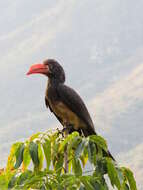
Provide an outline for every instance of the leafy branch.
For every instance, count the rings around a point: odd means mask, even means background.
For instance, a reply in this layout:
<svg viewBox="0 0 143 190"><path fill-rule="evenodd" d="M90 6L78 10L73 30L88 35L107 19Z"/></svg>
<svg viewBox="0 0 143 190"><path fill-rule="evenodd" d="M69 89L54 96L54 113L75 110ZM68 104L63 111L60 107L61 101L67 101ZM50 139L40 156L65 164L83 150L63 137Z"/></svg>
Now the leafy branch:
<svg viewBox="0 0 143 190"><path fill-rule="evenodd" d="M53 133L51 132L39 133L32 135L29 139L24 142L18 142L12 145L10 153L8 159L6 168L0 172L0 189L4 190L7 189L36 189L47 190L45 189L54 190L61 190L65 189L70 190L95 190L93 189L102 190L109 190L109 185L116 189L121 190L137 190L136 183L132 171L129 169L124 167L120 167L110 158L104 153L108 151L107 142L100 136L92 135L88 137L81 137L76 131L64 138L58 131ZM65 172L65 168L64 157L65 149L67 154L68 160L68 172ZM84 168L88 168L89 164L92 166L92 170L88 171ZM110 183L106 181L110 181Z"/></svg>

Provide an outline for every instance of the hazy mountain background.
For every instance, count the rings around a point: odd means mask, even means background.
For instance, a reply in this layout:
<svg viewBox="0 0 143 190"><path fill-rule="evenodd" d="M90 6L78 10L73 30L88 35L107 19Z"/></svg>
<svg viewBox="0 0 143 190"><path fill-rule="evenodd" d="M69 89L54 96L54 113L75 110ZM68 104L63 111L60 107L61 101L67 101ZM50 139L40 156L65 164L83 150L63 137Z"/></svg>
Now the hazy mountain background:
<svg viewBox="0 0 143 190"><path fill-rule="evenodd" d="M15 141L24 139L37 131L43 131L49 128L61 126L46 108L44 104L44 97L46 82L46 78L38 75L27 77L25 74L31 64L42 61L47 58L56 58L63 66L67 75L67 84L71 86L80 93L87 105L95 123L96 131L106 138L112 153L121 164L131 167L135 174L138 184L140 190L143 188L143 105L143 11L143 0L134 1L128 0L123 1L119 0L78 0L43 0L39 1L27 0L4 0L0 0L0 167L5 165L10 145Z"/></svg>

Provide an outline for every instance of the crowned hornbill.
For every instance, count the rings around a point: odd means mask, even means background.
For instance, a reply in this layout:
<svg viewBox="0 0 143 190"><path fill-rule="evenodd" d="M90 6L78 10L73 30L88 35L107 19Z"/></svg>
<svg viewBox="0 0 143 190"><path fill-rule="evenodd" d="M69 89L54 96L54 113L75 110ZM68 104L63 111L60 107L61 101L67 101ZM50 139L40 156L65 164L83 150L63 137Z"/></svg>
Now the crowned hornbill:
<svg viewBox="0 0 143 190"><path fill-rule="evenodd" d="M62 67L58 62L53 59L47 59L41 64L36 64L31 66L29 71L28 71L27 75L40 73L38 74L43 74L48 77L48 82L45 95L45 102L48 109L49 106L50 111L53 112L56 117L60 122L63 126L67 128L69 133L73 132L74 131L78 131L80 134L83 133L85 137L94 134L96 134L92 120L88 111L83 101L79 95L71 88L67 86L64 84L65 80L65 73ZM114 159L110 153L109 151L108 155L113 159Z"/></svg>

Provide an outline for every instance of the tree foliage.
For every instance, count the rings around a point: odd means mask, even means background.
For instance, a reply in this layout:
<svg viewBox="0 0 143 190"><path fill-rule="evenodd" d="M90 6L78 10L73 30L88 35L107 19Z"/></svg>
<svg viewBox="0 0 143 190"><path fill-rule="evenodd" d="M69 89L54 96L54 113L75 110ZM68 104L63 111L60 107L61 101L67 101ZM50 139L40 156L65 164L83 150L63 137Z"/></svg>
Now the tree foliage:
<svg viewBox="0 0 143 190"><path fill-rule="evenodd" d="M25 190L29 189L54 190L64 190L62 189L71 190L109 190L111 186L116 189L121 190L137 190L136 183L132 171L129 169L124 167L120 167L109 157L105 153L108 149L106 141L100 136L92 135L88 137L82 137L76 132L74 132L65 138L57 131L53 133L51 132L39 133L32 135L29 139L24 142L18 142L12 145L10 153L7 162L7 166L4 170L0 170L0 189L4 190L7 189L14 189ZM65 171L65 152L68 159L67 161L68 171ZM89 164L92 169L88 171Z"/></svg>

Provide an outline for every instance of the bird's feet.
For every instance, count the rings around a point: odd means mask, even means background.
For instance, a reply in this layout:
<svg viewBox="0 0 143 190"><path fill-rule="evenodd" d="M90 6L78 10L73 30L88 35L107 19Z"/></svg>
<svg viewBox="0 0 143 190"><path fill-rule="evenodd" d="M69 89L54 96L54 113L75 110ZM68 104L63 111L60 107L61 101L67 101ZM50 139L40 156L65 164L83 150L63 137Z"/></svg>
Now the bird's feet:
<svg viewBox="0 0 143 190"><path fill-rule="evenodd" d="M75 131L72 125L68 125L66 126L62 129L62 133L68 135L66 134L70 134L74 131Z"/></svg>

